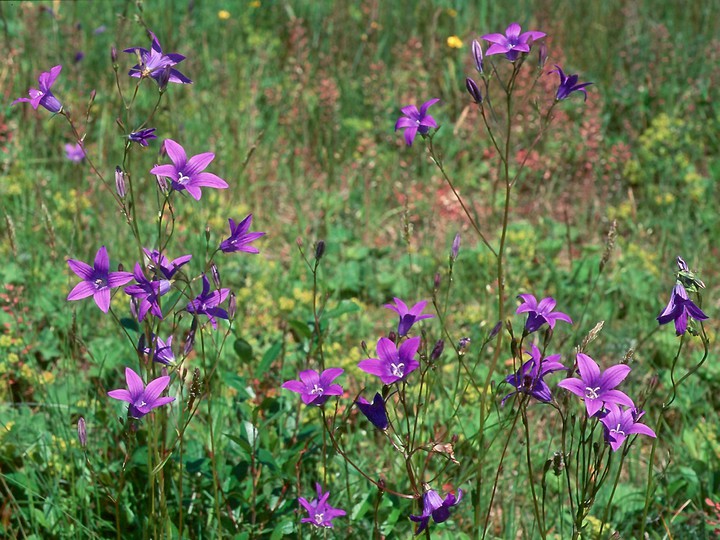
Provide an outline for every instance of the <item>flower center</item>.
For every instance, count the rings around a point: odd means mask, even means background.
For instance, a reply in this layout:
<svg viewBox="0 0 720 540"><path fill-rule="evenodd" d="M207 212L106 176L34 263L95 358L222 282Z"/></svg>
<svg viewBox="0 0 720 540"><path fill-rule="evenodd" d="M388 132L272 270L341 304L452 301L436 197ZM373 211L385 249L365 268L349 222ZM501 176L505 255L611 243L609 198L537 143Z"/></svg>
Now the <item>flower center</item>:
<svg viewBox="0 0 720 540"><path fill-rule="evenodd" d="M104 288L106 285L105 280L102 278L96 278L94 281L95 288L98 290Z"/></svg>
<svg viewBox="0 0 720 540"><path fill-rule="evenodd" d="M183 174L184 173L179 173L177 183L183 185L185 185L190 179L190 177Z"/></svg>
<svg viewBox="0 0 720 540"><path fill-rule="evenodd" d="M390 366L392 375L398 377L403 377L404 373L404 367L405 367L404 363L394 364L396 363L391 363Z"/></svg>
<svg viewBox="0 0 720 540"><path fill-rule="evenodd" d="M142 401L138 404L138 407L143 407L147 405L147 404L144 400Z"/></svg>
<svg viewBox="0 0 720 540"><path fill-rule="evenodd" d="M619 428L621 428L621 424L618 423L616 427L616 428L610 430L610 433L615 433L619 435L626 436L626 433Z"/></svg>
<svg viewBox="0 0 720 540"><path fill-rule="evenodd" d="M598 399L599 394L597 393L600 391L600 387L596 387L592 388L590 387L586 387L585 392L585 397L588 399Z"/></svg>
<svg viewBox="0 0 720 540"><path fill-rule="evenodd" d="M533 377L532 377L528 375L524 375L522 381L522 388L526 390L531 390L533 386L533 381L534 381Z"/></svg>
<svg viewBox="0 0 720 540"><path fill-rule="evenodd" d="M322 524L324 520L324 514L322 513L316 513L314 517L315 521L318 525Z"/></svg>
<svg viewBox="0 0 720 540"><path fill-rule="evenodd" d="M321 395L324 393L324 389L320 386L318 384L314 384L313 388L314 389L310 390L310 394L317 395Z"/></svg>

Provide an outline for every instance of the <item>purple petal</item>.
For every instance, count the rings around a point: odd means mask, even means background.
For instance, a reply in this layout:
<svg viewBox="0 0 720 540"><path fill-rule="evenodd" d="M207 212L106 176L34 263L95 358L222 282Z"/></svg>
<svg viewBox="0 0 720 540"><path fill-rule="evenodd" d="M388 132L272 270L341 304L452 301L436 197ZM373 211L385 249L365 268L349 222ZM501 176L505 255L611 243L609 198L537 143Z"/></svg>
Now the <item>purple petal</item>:
<svg viewBox="0 0 720 540"><path fill-rule="evenodd" d="M170 164L166 164L153 167L149 172L155 175L169 178L172 180L177 181L178 177L178 172L175 166Z"/></svg>
<svg viewBox="0 0 720 540"><path fill-rule="evenodd" d="M106 275L109 270L109 259L105 245L101 247L96 254L94 262L94 269Z"/></svg>
<svg viewBox="0 0 720 540"><path fill-rule="evenodd" d="M378 359L373 358L363 360L358 363L358 368L364 371L369 374L378 376L382 378L387 376L389 372L388 368L387 363L382 361Z"/></svg>
<svg viewBox="0 0 720 540"><path fill-rule="evenodd" d="M94 274L94 270L91 266L86 263L82 261L72 259L68 259L68 264L71 270L77 275L83 279L88 280L92 279Z"/></svg>
<svg viewBox="0 0 720 540"><path fill-rule="evenodd" d="M627 364L621 364L613 366L604 371L597 384L601 387L601 392L604 390L611 390L620 384L627 376L630 373L631 369Z"/></svg>
<svg viewBox="0 0 720 540"><path fill-rule="evenodd" d="M322 372L319 378L320 386L325 388L331 384L334 379L341 375L345 370L341 368L329 368Z"/></svg>
<svg viewBox="0 0 720 540"><path fill-rule="evenodd" d="M419 111L415 105L408 105L400 109L403 114L413 119L417 119L420 115Z"/></svg>
<svg viewBox="0 0 720 540"><path fill-rule="evenodd" d="M379 339L376 349L379 359L385 362L392 362L398 360L398 352L394 343L390 339L383 337Z"/></svg>
<svg viewBox="0 0 720 540"><path fill-rule="evenodd" d="M68 295L67 300L72 301L82 299L94 295L96 291L95 285L91 282L85 281L81 281L72 289Z"/></svg>
<svg viewBox="0 0 720 540"><path fill-rule="evenodd" d="M433 98L422 105L419 112L421 116L425 116L429 107L440 101L440 99L438 98Z"/></svg>
<svg viewBox="0 0 720 540"><path fill-rule="evenodd" d="M306 387L311 388L320 383L320 378L318 373L314 370L304 370L299 373L299 377L301 381Z"/></svg>
<svg viewBox="0 0 720 540"><path fill-rule="evenodd" d="M584 398L585 394L586 384L582 381L578 379L574 378L568 378L558 382L558 386L565 389L578 396Z"/></svg>
<svg viewBox="0 0 720 540"><path fill-rule="evenodd" d="M282 388L287 389L291 391L296 392L301 394L306 392L307 389L305 385L299 381L295 380L287 381L281 385Z"/></svg>
<svg viewBox="0 0 720 540"><path fill-rule="evenodd" d="M113 390L108 392L107 394L109 397L130 403L134 402L129 391L125 389L119 389Z"/></svg>
<svg viewBox="0 0 720 540"><path fill-rule="evenodd" d="M634 423L632 427L626 432L629 434L641 434L656 438L656 433L648 426L644 424L640 423Z"/></svg>
<svg viewBox="0 0 720 540"><path fill-rule="evenodd" d="M166 139L164 143L166 151L171 160L177 169L183 169L187 162L187 157L183 147L172 139Z"/></svg>
<svg viewBox="0 0 720 540"><path fill-rule="evenodd" d="M206 169L209 164L213 161L215 157L214 153L206 152L208 153L202 153L191 157L184 168L185 173L189 176L193 176L202 171Z"/></svg>
<svg viewBox="0 0 720 540"><path fill-rule="evenodd" d="M517 37L519 36L521 31L521 27L517 22L513 22L507 27L506 31L506 35L508 38L513 37Z"/></svg>
<svg viewBox="0 0 720 540"><path fill-rule="evenodd" d="M133 279L133 274L129 272L123 272L109 272L107 279L107 283L109 288L113 288L121 286L127 283Z"/></svg>
<svg viewBox="0 0 720 540"><path fill-rule="evenodd" d="M600 378L600 370L598 364L589 356L583 353L578 353L576 357L580 375L583 381L587 384L596 381Z"/></svg>
<svg viewBox="0 0 720 540"><path fill-rule="evenodd" d="M416 135L417 131L417 127L410 127L405 130L404 135L405 141L408 146L412 146L412 144Z"/></svg>
<svg viewBox="0 0 720 540"><path fill-rule="evenodd" d="M193 184L199 186L216 188L217 189L225 189L229 187L225 180L222 179L216 175L211 173L202 172L195 175Z"/></svg>
<svg viewBox="0 0 720 540"><path fill-rule="evenodd" d="M152 405L157 400L160 395L170 383L170 376L162 376L148 383L148 384L145 390L145 398L148 403Z"/></svg>
<svg viewBox="0 0 720 540"><path fill-rule="evenodd" d="M110 289L106 287L96 291L93 296L95 302L98 307L105 313L109 311L111 299Z"/></svg>
<svg viewBox="0 0 720 540"><path fill-rule="evenodd" d="M409 360L413 358L417 352L421 342L421 338L422 337L418 336L413 338L408 339L401 344L398 352L399 358L402 361Z"/></svg>
<svg viewBox="0 0 720 540"><path fill-rule="evenodd" d="M485 34L480 38L491 43L500 44L507 44L507 38L505 35L498 33L493 33L489 34ZM485 54L488 55L487 51Z"/></svg>
<svg viewBox="0 0 720 540"><path fill-rule="evenodd" d="M129 392L133 399L133 400L140 396L143 392L145 387L143 382L139 375L130 368L126 366L125 374Z"/></svg>
<svg viewBox="0 0 720 540"><path fill-rule="evenodd" d="M602 393L599 398L607 403L612 403L624 405L628 407L635 407L634 403L630 397L622 391L618 390L610 390Z"/></svg>

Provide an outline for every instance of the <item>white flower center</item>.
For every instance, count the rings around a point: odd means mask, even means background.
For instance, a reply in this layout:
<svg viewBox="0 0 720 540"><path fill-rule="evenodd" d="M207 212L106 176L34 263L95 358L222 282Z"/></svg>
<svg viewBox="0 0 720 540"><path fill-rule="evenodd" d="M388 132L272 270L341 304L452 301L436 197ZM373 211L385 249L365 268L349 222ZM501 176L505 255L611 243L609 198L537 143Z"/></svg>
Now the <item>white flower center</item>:
<svg viewBox="0 0 720 540"><path fill-rule="evenodd" d="M97 290L106 287L105 280L101 278L97 278L94 280L94 284Z"/></svg>
<svg viewBox="0 0 720 540"><path fill-rule="evenodd" d="M324 514L322 513L316 513L314 517L315 521L318 525L322 524L324 520Z"/></svg>
<svg viewBox="0 0 720 540"><path fill-rule="evenodd" d="M391 362L390 366L392 375L398 377L402 377L404 376L404 372L405 364L403 363L396 364Z"/></svg>
<svg viewBox="0 0 720 540"><path fill-rule="evenodd" d="M324 389L317 384L314 384L313 388L314 389L310 390L310 394L317 395L321 395L324 393Z"/></svg>
<svg viewBox="0 0 720 540"><path fill-rule="evenodd" d="M143 407L147 405L147 404L144 400L139 403L138 407Z"/></svg>
<svg viewBox="0 0 720 540"><path fill-rule="evenodd" d="M182 185L186 184L190 179L190 177L183 174L184 173L179 173L177 183L181 184Z"/></svg>
<svg viewBox="0 0 720 540"><path fill-rule="evenodd" d="M585 397L589 399L598 399L598 393L600 389L600 387L590 388L592 387L586 387L585 392Z"/></svg>
<svg viewBox="0 0 720 540"><path fill-rule="evenodd" d="M619 435L626 436L626 433L619 428L621 428L621 424L618 423L616 427L616 428L610 430L610 433L615 433Z"/></svg>

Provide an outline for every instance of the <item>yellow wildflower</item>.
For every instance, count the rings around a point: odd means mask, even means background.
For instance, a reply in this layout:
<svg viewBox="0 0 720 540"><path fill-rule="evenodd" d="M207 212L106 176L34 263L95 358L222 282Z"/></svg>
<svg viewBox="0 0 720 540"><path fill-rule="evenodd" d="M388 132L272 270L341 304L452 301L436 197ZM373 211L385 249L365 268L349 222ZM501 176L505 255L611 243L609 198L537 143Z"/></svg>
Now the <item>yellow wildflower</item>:
<svg viewBox="0 0 720 540"><path fill-rule="evenodd" d="M218 18L222 20L226 20L230 19L231 15L229 11L223 9L223 10L218 11L218 15L217 13Z"/></svg>
<svg viewBox="0 0 720 540"><path fill-rule="evenodd" d="M463 46L463 42L462 41L458 36L454 35L447 37L447 45L451 48L459 49Z"/></svg>

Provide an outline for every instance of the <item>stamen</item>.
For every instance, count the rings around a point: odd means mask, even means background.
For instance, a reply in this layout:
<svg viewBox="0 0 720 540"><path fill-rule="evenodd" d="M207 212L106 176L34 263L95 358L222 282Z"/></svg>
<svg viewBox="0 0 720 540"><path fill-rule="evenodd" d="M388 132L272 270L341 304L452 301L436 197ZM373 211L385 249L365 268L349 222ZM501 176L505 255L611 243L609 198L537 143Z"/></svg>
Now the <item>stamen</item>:
<svg viewBox="0 0 720 540"><path fill-rule="evenodd" d="M585 397L589 399L598 399L599 394L597 393L600 391L600 387L590 388L592 387L586 387L585 390Z"/></svg>
<svg viewBox="0 0 720 540"><path fill-rule="evenodd" d="M396 364L392 363L390 364L391 368L391 372L393 376L399 377L403 377L404 375L404 367L405 367L404 363L402 363Z"/></svg>

